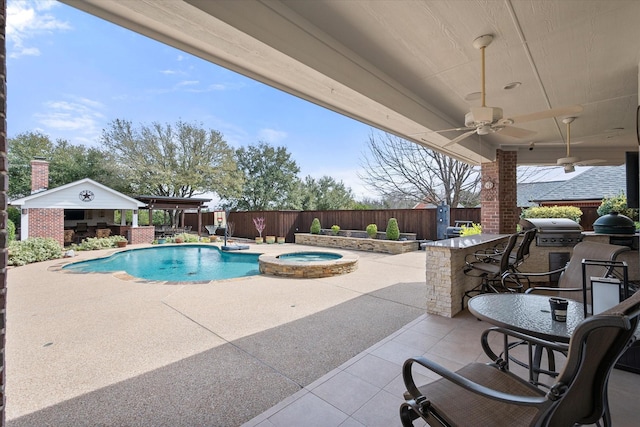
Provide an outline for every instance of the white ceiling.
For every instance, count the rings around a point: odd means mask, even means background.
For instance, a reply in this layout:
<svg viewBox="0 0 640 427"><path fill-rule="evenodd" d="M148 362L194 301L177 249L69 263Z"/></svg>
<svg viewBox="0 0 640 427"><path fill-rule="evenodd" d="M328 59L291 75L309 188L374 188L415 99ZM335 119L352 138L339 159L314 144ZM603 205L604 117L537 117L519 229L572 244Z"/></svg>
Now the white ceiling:
<svg viewBox="0 0 640 427"><path fill-rule="evenodd" d="M96 0L62 0L63 2L353 118L474 164L493 159L496 148L518 151L519 164L555 164L557 157L565 157L566 128L559 116L515 125L537 133L529 139L518 139L496 133L481 137L474 135L454 145L444 146L462 132L437 133L432 131L462 127L469 108L480 105L480 100L465 101L467 95L481 90L481 56L471 43L480 35L493 34L493 43L486 48L486 105L503 108L504 117L514 117L558 107L581 105L583 109L571 126L572 155L584 159L601 159L603 164L622 164L625 151L637 151L636 120L640 54L640 0L279 0L214 1L210 0L130 0L123 2ZM504 91L503 87L512 82L523 83L516 89ZM536 148L528 150L533 140Z"/></svg>

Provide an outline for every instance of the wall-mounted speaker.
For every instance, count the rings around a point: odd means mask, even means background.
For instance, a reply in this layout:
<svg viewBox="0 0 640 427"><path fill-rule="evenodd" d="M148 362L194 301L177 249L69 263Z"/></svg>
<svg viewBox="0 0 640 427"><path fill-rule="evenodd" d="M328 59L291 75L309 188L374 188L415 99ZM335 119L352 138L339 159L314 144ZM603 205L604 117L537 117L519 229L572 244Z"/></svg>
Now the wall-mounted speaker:
<svg viewBox="0 0 640 427"><path fill-rule="evenodd" d="M626 168L626 188L627 206L630 208L640 208L640 198L639 191L640 189L639 152L625 152Z"/></svg>

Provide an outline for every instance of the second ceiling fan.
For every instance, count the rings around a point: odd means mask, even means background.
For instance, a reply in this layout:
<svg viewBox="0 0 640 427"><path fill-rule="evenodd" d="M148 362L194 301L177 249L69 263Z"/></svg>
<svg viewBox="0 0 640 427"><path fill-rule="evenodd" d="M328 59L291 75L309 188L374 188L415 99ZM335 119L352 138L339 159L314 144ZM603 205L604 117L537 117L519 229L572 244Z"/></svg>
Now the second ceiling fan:
<svg viewBox="0 0 640 427"><path fill-rule="evenodd" d="M579 105L551 109L510 118L503 118L503 110L498 107L487 107L485 100L486 96L485 87L485 48L490 45L493 39L493 35L484 35L477 38L473 41L473 46L481 51L482 66L481 69L481 107L471 107L470 111L465 116L465 127L436 131L439 133L450 131L466 131L465 133L453 139L442 147L446 147L457 143L474 134L485 135L496 132L500 132L505 135L520 139L529 138L537 132L512 126L513 124L522 123L561 116L572 115L579 113L584 109Z"/></svg>
<svg viewBox="0 0 640 427"><path fill-rule="evenodd" d="M557 159L556 165L563 166L565 173L570 173L575 171L575 166L586 166L590 165L604 162L604 160L597 159L587 160L581 160L577 157L571 156L571 124L577 117L566 117L561 121L566 124L567 131L566 140L566 157L561 158Z"/></svg>

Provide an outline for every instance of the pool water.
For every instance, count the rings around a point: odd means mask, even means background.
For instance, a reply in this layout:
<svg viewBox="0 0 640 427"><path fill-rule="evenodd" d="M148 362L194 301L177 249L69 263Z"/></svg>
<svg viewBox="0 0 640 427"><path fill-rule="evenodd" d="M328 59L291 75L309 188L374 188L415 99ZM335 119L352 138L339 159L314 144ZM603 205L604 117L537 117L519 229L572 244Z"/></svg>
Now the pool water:
<svg viewBox="0 0 640 427"><path fill-rule="evenodd" d="M322 252L294 252L296 253L285 254L279 255L278 258L283 261L309 262L318 261L328 261L342 258L342 255L334 253Z"/></svg>
<svg viewBox="0 0 640 427"><path fill-rule="evenodd" d="M223 252L214 246L202 245L165 245L156 247L126 250L105 258L78 262L66 265L62 269L75 272L105 272L126 271L129 275L139 278L153 281L192 282L208 281L235 278L260 274L258 260L259 254Z"/></svg>

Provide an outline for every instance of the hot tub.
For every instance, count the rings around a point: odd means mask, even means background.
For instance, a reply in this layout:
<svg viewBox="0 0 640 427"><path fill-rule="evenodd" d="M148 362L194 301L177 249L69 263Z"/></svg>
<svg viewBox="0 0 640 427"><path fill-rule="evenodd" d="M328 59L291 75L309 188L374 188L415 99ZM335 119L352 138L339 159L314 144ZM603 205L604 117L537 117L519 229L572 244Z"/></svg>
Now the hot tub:
<svg viewBox="0 0 640 427"><path fill-rule="evenodd" d="M259 268L261 273L278 276L298 278L316 278L327 277L349 273L357 269L358 256L351 254L341 254L333 252L307 251L305 252L299 252L285 253L278 255L268 255L264 254L259 257Z"/></svg>

